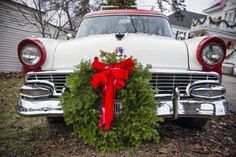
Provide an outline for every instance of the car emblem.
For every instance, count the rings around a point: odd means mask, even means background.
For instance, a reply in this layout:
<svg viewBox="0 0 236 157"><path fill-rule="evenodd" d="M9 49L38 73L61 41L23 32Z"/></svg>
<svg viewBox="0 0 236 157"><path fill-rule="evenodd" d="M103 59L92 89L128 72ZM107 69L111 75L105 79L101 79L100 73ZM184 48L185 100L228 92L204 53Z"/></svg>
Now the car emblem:
<svg viewBox="0 0 236 157"><path fill-rule="evenodd" d="M124 54L124 49L121 47L117 47L116 49L115 47L115 52L118 57L122 57Z"/></svg>

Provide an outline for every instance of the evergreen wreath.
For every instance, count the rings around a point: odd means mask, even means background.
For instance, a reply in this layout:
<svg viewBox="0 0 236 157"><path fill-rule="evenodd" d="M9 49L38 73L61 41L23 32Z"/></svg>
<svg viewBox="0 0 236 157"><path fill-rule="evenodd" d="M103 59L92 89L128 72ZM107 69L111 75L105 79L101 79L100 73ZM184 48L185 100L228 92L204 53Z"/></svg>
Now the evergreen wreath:
<svg viewBox="0 0 236 157"><path fill-rule="evenodd" d="M91 85L92 76L97 72L91 66L91 61L82 61L75 72L70 74L67 79L66 85L70 88L63 93L62 100L65 121L67 125L71 125L73 128L73 135L78 138L81 138L85 144L91 145L101 152L105 152L118 150L122 150L134 147L138 147L146 141L151 141L157 143L159 142L159 135L157 130L159 123L164 120L156 115L156 109L159 104L156 99L155 101L154 92L150 84L151 74L149 70L152 66L148 65L145 67L139 63L134 67L126 83L128 84L122 89L117 91L116 100L120 101L122 105L121 112L114 114L114 118L111 125L111 129L108 131L104 131L102 127L98 127L99 118L100 116L102 95L100 89L94 90ZM101 51L100 57L105 64L111 64L119 62L126 58L118 58L115 53L109 53Z"/></svg>

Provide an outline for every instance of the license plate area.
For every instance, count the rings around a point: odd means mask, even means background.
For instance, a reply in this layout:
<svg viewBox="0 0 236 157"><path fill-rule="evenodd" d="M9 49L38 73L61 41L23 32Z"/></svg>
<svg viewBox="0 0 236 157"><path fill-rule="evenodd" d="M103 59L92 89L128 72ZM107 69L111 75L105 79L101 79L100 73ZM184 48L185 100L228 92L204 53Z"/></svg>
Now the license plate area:
<svg viewBox="0 0 236 157"><path fill-rule="evenodd" d="M115 103L114 112L117 116L118 115L122 112L122 106L123 108L121 100L115 100Z"/></svg>

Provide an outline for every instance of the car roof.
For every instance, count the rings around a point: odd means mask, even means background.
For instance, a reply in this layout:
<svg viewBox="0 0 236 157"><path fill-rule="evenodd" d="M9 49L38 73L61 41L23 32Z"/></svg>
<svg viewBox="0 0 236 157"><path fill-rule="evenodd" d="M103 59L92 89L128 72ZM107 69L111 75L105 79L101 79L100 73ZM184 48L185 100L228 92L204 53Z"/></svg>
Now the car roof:
<svg viewBox="0 0 236 157"><path fill-rule="evenodd" d="M117 15L124 14L128 15L126 14L139 15L150 15L161 16L165 16L162 12L150 10L136 9L117 9L115 10L107 10L97 11L91 12L85 15L84 18L96 16L109 15Z"/></svg>

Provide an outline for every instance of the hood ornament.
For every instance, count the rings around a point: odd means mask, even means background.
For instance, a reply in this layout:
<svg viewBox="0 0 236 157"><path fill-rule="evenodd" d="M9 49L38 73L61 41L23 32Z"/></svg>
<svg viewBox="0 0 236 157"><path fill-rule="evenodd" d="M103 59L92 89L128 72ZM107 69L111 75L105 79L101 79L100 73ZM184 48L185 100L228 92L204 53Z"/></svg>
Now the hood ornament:
<svg viewBox="0 0 236 157"><path fill-rule="evenodd" d="M115 52L118 57L122 57L124 54L124 48L120 47L116 47L114 52Z"/></svg>
<svg viewBox="0 0 236 157"><path fill-rule="evenodd" d="M117 33L116 32L115 36L117 40L122 40L124 38L125 34L126 33L119 33L121 32Z"/></svg>

